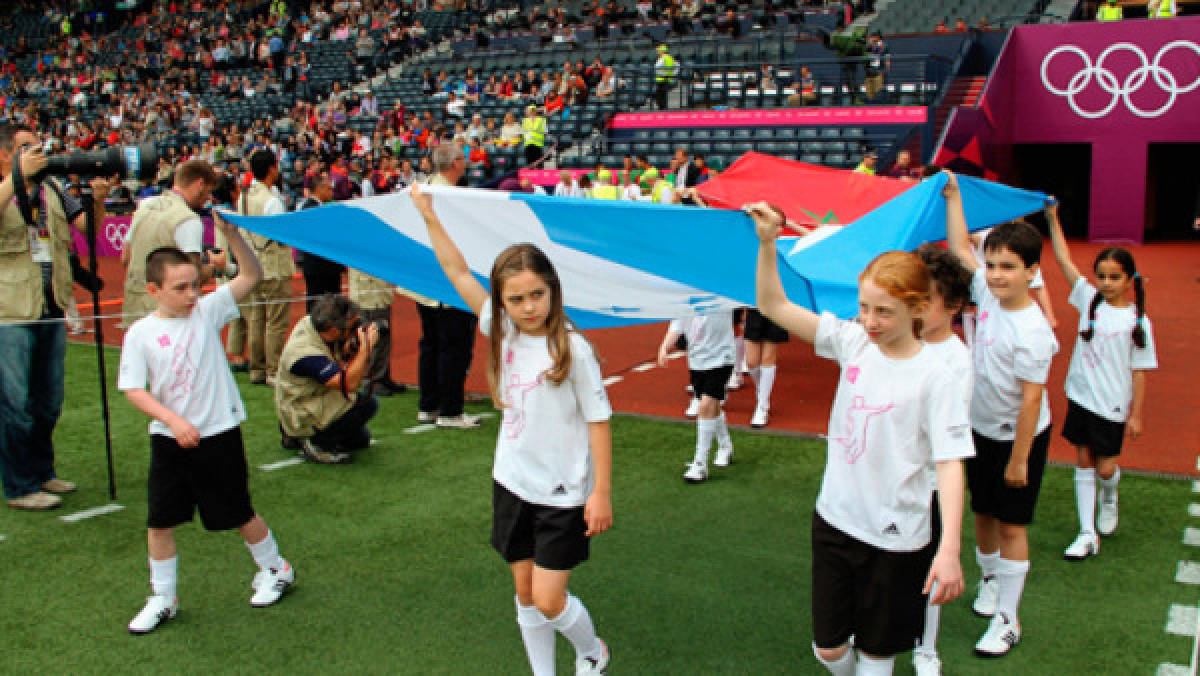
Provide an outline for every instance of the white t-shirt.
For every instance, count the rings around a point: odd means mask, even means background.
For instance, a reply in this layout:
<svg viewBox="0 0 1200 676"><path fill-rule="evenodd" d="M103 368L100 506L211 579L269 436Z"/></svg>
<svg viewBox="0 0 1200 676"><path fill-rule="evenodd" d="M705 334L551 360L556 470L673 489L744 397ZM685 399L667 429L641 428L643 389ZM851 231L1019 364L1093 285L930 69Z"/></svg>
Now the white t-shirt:
<svg viewBox="0 0 1200 676"><path fill-rule="evenodd" d="M734 365L736 349L731 310L670 321L668 330L685 335L687 342L688 369L700 371Z"/></svg>
<svg viewBox="0 0 1200 676"><path fill-rule="evenodd" d="M163 318L154 313L134 322L126 332L121 354L117 386L120 391L148 389L153 398L191 423L202 437L210 437L236 427L245 419L245 410L238 389L228 365L219 332L224 325L240 315L228 284L199 299L190 316L178 318ZM149 433L173 437L168 427L158 420L151 420Z"/></svg>
<svg viewBox="0 0 1200 676"><path fill-rule="evenodd" d="M1143 328L1146 338L1145 347L1137 349L1132 340L1132 331L1137 322L1135 306L1131 304L1122 308L1113 307L1103 300L1096 309L1093 338L1088 342L1078 336L1069 366L1065 387L1068 398L1096 415L1115 422L1127 421L1132 395L1132 371L1158 368L1151 326L1148 318L1143 318ZM1080 310L1079 332L1088 327L1088 309L1097 291L1082 275L1071 291L1069 302Z"/></svg>
<svg viewBox="0 0 1200 676"><path fill-rule="evenodd" d="M971 287L972 297L977 306L973 347L974 385L970 412L971 424L978 433L993 440L1006 441L1014 439L1016 424L1022 401L1021 381L1043 385L1047 382L1051 361L1060 347L1039 306L1032 302L1024 309L1012 311L1003 308L987 286L985 270L981 267L974 272ZM1039 434L1051 423L1047 395L1043 389L1036 430Z"/></svg>
<svg viewBox="0 0 1200 676"><path fill-rule="evenodd" d="M956 335L952 335L949 339L936 343L925 342L927 349L936 355L937 359L947 365L956 376L955 385L959 388L964 404L968 412L972 395L973 383L973 377L971 357L970 353L963 341ZM928 467L931 482L936 486L936 464L931 462Z"/></svg>
<svg viewBox="0 0 1200 676"><path fill-rule="evenodd" d="M520 333L505 312L503 330L501 379L498 387L504 406L502 423L496 449L493 471L494 479L524 501L535 504L567 508L583 505L592 491L594 480L587 423L607 421L612 414L599 366L589 343L579 333L570 333L571 363L568 378L556 386L544 374L553 364L546 337ZM481 309L479 327L483 335L491 335L491 302L489 298Z"/></svg>
<svg viewBox="0 0 1200 676"><path fill-rule="evenodd" d="M573 181L569 185L560 181L555 187L554 192L554 196L579 197L584 197L586 196L584 191L577 182Z"/></svg>
<svg viewBox="0 0 1200 676"><path fill-rule="evenodd" d="M828 523L860 541L887 551L917 551L931 541L931 498L934 487L926 470L930 463L970 458L974 453L966 407L960 384L961 375L942 359L942 354L925 346L913 357L899 361L884 355L857 322L841 320L826 312L820 320L814 342L816 355L839 362L841 373L829 420L827 440L827 463L815 509Z"/></svg>

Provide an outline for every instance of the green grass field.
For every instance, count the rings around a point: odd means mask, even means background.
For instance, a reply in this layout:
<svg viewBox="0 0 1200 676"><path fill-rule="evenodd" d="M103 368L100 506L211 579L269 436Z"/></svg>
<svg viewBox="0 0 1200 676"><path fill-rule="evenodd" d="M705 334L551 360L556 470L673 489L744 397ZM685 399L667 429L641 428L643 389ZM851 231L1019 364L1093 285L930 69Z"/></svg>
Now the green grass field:
<svg viewBox="0 0 1200 676"><path fill-rule="evenodd" d="M248 607L254 564L235 533L207 534L196 524L179 529L181 614L151 636L132 637L124 629L148 592L144 534L147 441L144 418L110 388L120 512L69 525L57 516L107 502L94 347L74 345L68 349L68 402L57 432L59 472L83 486L56 515L0 511L0 670L9 673L285 673L528 674L515 622L509 572L490 547L490 470L497 420L491 417L481 431L402 432L414 424L415 394L387 398L372 429L379 443L348 466L299 465L265 473L256 466L290 457L279 445L269 390L241 383L251 417L244 425L254 501L298 571L297 586L281 604L264 610ZM699 487L687 485L679 478L694 442L694 426L618 415L613 422L615 528L593 542L591 561L578 568L572 590L585 601L613 653L612 674L723 674L824 673L810 653L809 521L824 463L823 443L735 430L736 462ZM939 646L947 674L1151 674L1159 662L1187 663L1191 644L1162 631L1170 603L1196 603L1195 591L1172 582L1177 560L1192 558L1180 541L1191 487L1184 482L1127 475L1122 484L1122 526L1097 559L1073 564L1061 559L1061 550L1076 534L1071 470L1055 467L1048 472L1032 537L1033 567L1021 610L1026 639L1010 656L993 663L974 658L971 648L985 627L964 597L945 609ZM977 576L969 527L963 542L964 569L971 588ZM560 674L574 662L568 644L559 640ZM899 657L897 674L912 673L908 656ZM110 380L116 372L117 351L107 352Z"/></svg>

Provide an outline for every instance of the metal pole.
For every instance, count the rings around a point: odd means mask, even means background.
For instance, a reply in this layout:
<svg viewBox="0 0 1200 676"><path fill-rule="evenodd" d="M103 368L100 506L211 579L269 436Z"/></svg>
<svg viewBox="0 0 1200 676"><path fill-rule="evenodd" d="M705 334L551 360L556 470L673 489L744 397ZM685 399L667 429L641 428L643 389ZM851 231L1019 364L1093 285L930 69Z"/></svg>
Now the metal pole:
<svg viewBox="0 0 1200 676"><path fill-rule="evenodd" d="M111 500L117 500L111 438L111 427L107 393L107 382L102 323L100 308L99 289L92 285L93 321L97 359L102 415L104 426L105 449L107 465L109 496ZM89 265L92 272L98 276L96 223L94 197L88 187L82 190L82 201L86 211L87 234L89 250Z"/></svg>

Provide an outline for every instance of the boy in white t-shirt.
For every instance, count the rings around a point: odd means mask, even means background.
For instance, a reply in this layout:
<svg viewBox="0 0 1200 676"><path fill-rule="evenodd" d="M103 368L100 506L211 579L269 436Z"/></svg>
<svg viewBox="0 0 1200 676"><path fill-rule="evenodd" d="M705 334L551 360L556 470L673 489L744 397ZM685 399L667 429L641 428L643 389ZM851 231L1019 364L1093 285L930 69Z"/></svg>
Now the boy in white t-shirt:
<svg viewBox="0 0 1200 676"><path fill-rule="evenodd" d="M175 526L191 521L197 507L206 530L238 529L260 570L253 579L252 607L274 605L294 581L294 569L281 557L272 533L252 507L247 485L247 468L239 425L245 418L245 410L224 353L219 329L238 316L237 302L247 296L262 277L262 266L236 229L218 216L216 220L239 264L238 276L208 295L200 297L199 268L185 253L174 247L157 248L146 258L147 290L159 303L156 311L131 325L124 338L117 386L135 407L150 416L151 458L148 486L147 542L153 594L128 626L130 633L146 634L178 612Z"/></svg>
<svg viewBox="0 0 1200 676"><path fill-rule="evenodd" d="M721 406L726 396L726 388L733 370L736 350L733 326L732 310L671 321L658 352L658 366L666 366L669 352L681 335L686 336L689 373L694 398L697 403L697 439L694 458L683 475L686 482L697 483L706 480L708 475L708 455L715 435L718 445L714 466L727 467L732 459L733 447Z"/></svg>
<svg viewBox="0 0 1200 676"><path fill-rule="evenodd" d="M1042 311L1030 296L1030 284L1039 269L1042 238L1035 228L1019 221L994 227L984 242L986 265L980 267L971 249L956 178L949 171L943 192L947 201L947 237L949 248L973 275L971 291L978 310L973 350L974 382L970 413L977 457L967 462L967 474L975 523L977 547L976 557L983 573L974 612L993 619L974 649L982 656L1004 656L1022 638L1017 612L1029 566L1027 527L1032 521L1050 441L1050 414L1045 389L1050 363L1059 346Z"/></svg>

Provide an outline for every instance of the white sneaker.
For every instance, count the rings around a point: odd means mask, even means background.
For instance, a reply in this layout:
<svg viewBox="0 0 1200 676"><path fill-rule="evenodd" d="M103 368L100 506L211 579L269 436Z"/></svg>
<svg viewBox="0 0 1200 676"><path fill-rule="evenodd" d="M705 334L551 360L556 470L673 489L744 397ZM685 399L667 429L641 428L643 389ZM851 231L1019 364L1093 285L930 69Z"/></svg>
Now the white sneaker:
<svg viewBox="0 0 1200 676"><path fill-rule="evenodd" d="M740 390L744 384L743 379L740 374L735 371L730 377L725 388L729 391Z"/></svg>
<svg viewBox="0 0 1200 676"><path fill-rule="evenodd" d="M1064 551L1064 556L1065 560L1078 561L1097 555L1099 551L1100 545L1098 537L1094 534L1090 533L1080 533L1077 537Z"/></svg>
<svg viewBox="0 0 1200 676"><path fill-rule="evenodd" d="M179 607L177 598L171 598L161 595L152 595L147 598L146 606L128 623L128 632L135 634L143 634L151 632L163 622L176 616Z"/></svg>
<svg viewBox="0 0 1200 676"><path fill-rule="evenodd" d="M972 607L975 613L983 617L991 617L995 615L999 588L998 582L994 576L985 576L979 583L977 596L973 603Z"/></svg>
<svg viewBox="0 0 1200 676"><path fill-rule="evenodd" d="M1118 525L1118 500L1114 495L1114 499L1110 502L1102 500L1099 503L1096 518L1096 526L1099 534L1105 536L1111 536L1115 531Z"/></svg>
<svg viewBox="0 0 1200 676"><path fill-rule="evenodd" d="M697 462L688 463L688 468L682 477L689 483L699 483L705 481L708 476L707 468L705 463Z"/></svg>
<svg viewBox="0 0 1200 676"><path fill-rule="evenodd" d="M913 652L913 665L916 676L941 676L941 664L940 660L937 656L921 652Z"/></svg>
<svg viewBox="0 0 1200 676"><path fill-rule="evenodd" d="M435 412L428 412L419 410L416 415L416 419L418 423L425 424L434 423L439 415Z"/></svg>
<svg viewBox="0 0 1200 676"><path fill-rule="evenodd" d="M576 664L576 672L577 676L584 676L596 674L606 674L610 659L609 649L603 640L597 639L601 646L602 650L598 657L585 657L577 659Z"/></svg>
<svg viewBox="0 0 1200 676"><path fill-rule="evenodd" d="M988 657L999 657L1008 653L1021 640L1021 633L1019 624L1009 621L1005 614L997 612L993 617L985 633L977 643L974 649L977 655Z"/></svg>
<svg viewBox="0 0 1200 676"><path fill-rule="evenodd" d="M726 447L718 447L713 461L713 465L719 467L726 467L730 465L734 452L732 444Z"/></svg>
<svg viewBox="0 0 1200 676"><path fill-rule="evenodd" d="M480 417L464 413L460 415L452 417L437 417L435 425L440 429L472 429L480 427Z"/></svg>
<svg viewBox="0 0 1200 676"><path fill-rule="evenodd" d="M761 428L766 426L768 421L768 410L763 408L756 407L751 419L750 425L754 428Z"/></svg>
<svg viewBox="0 0 1200 676"><path fill-rule="evenodd" d="M693 397L690 402L685 411L685 416L691 418L695 418L698 414L698 410L700 399Z"/></svg>
<svg viewBox="0 0 1200 676"><path fill-rule="evenodd" d="M278 570L260 571L256 574L252 585L255 591L249 603L254 607L266 607L278 602L288 588L292 586L295 580L294 568L285 559L283 568Z"/></svg>

